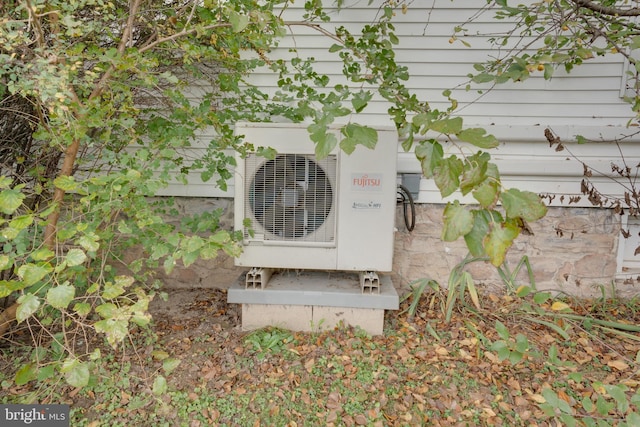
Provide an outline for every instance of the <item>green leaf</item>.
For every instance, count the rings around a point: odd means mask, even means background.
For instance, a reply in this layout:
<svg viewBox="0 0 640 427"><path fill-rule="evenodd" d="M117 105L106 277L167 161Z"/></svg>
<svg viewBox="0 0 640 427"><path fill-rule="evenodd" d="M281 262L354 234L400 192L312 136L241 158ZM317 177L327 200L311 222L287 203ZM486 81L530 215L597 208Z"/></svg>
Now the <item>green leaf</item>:
<svg viewBox="0 0 640 427"><path fill-rule="evenodd" d="M66 176L58 176L54 181L54 185L58 188L62 190L67 192L74 191L78 188L78 184L72 176Z"/></svg>
<svg viewBox="0 0 640 427"><path fill-rule="evenodd" d="M444 156L442 145L434 140L420 142L416 147L415 152L416 156L421 162L422 172L426 178L432 178L435 170L442 162Z"/></svg>
<svg viewBox="0 0 640 427"><path fill-rule="evenodd" d="M166 273L167 274L171 274L176 264L176 260L172 256L168 256L163 263L163 267Z"/></svg>
<svg viewBox="0 0 640 427"><path fill-rule="evenodd" d="M607 401L603 396L599 395L596 401L596 408L598 413L602 416L606 416L614 409L615 405L614 403L610 402Z"/></svg>
<svg viewBox="0 0 640 427"><path fill-rule="evenodd" d="M509 361L512 365L516 365L518 363L523 359L524 355L524 354L518 351L510 351L509 357Z"/></svg>
<svg viewBox="0 0 640 427"><path fill-rule="evenodd" d="M528 286L522 285L518 287L516 291L516 296L523 298L530 294L533 290L530 286Z"/></svg>
<svg viewBox="0 0 640 427"><path fill-rule="evenodd" d="M378 135L376 131L370 127L354 124L349 124L342 128L342 133L344 137L340 144L341 149L346 153L350 154L354 152L357 145L362 145L370 149L373 149L377 143L378 139Z"/></svg>
<svg viewBox="0 0 640 427"><path fill-rule="evenodd" d="M96 332L103 333L106 335L107 340L112 347L114 347L119 343L127 336L128 332L128 327L129 323L127 319L119 319L111 318L109 319L101 320L95 323L94 325Z"/></svg>
<svg viewBox="0 0 640 427"><path fill-rule="evenodd" d="M0 254L0 271L5 270L9 268L13 265L13 261L12 258L7 255L2 254L1 256Z"/></svg>
<svg viewBox="0 0 640 427"><path fill-rule="evenodd" d="M37 367L34 363L29 363L22 366L17 372L15 376L15 380L16 385L21 386L26 384L30 381L36 378L37 374Z"/></svg>
<svg viewBox="0 0 640 427"><path fill-rule="evenodd" d="M18 230L22 230L30 226L33 222L34 215L22 215L20 216L15 217L9 222L9 226L13 228Z"/></svg>
<svg viewBox="0 0 640 427"><path fill-rule="evenodd" d="M75 287L69 284L63 284L49 289L46 295L46 301L52 306L57 309L66 309L69 304L75 296Z"/></svg>
<svg viewBox="0 0 640 427"><path fill-rule="evenodd" d="M75 304L73 310L78 314L81 316L86 316L91 310L91 305L88 303L83 302Z"/></svg>
<svg viewBox="0 0 640 427"><path fill-rule="evenodd" d="M143 327L148 325L151 321L152 317L149 313L136 312L131 316L130 321L132 322L139 326Z"/></svg>
<svg viewBox="0 0 640 427"><path fill-rule="evenodd" d="M153 350L151 354L154 359L157 360L164 360L168 358L169 358L169 354L166 351L162 350Z"/></svg>
<svg viewBox="0 0 640 427"><path fill-rule="evenodd" d="M42 247L44 248L40 248L35 251L31 253L31 258L35 261L42 261L47 260L52 258L55 254L52 250ZM2 268L0 265L0 270L2 270Z"/></svg>
<svg viewBox="0 0 640 427"><path fill-rule="evenodd" d="M428 124L428 129L437 132L444 134L458 134L462 131L463 119L460 117L455 117L453 118L449 118L433 121Z"/></svg>
<svg viewBox="0 0 640 427"><path fill-rule="evenodd" d="M367 91L362 91L355 94L351 102L354 109L356 113L360 113L368 104L368 103L372 98L371 92Z"/></svg>
<svg viewBox="0 0 640 427"><path fill-rule="evenodd" d="M488 235L484 238L484 244L485 250L490 259L490 262L497 267L501 266L504 262L508 250L519 233L519 228L511 222L508 222L504 224L494 224Z"/></svg>
<svg viewBox="0 0 640 427"><path fill-rule="evenodd" d="M510 333L507 327L502 322L497 320L495 323L495 328L499 336L502 340L508 340L510 336Z"/></svg>
<svg viewBox="0 0 640 427"><path fill-rule="evenodd" d="M487 135L485 130L481 128L472 128L463 130L456 135L462 141L470 143L480 148L485 149L494 148L498 146L499 144L498 140L492 135Z"/></svg>
<svg viewBox="0 0 640 427"><path fill-rule="evenodd" d="M4 176L0 176L0 189L2 189L10 187L13 181L13 180L8 177Z"/></svg>
<svg viewBox="0 0 640 427"><path fill-rule="evenodd" d="M0 283L0 298L6 297L12 294L16 291L26 288L28 286L22 281L11 280L7 281L3 280Z"/></svg>
<svg viewBox="0 0 640 427"><path fill-rule="evenodd" d="M85 387L89 383L90 375L89 366L87 362L82 362L75 358L69 357L62 363L61 372L65 374L65 379L69 385L79 388Z"/></svg>
<svg viewBox="0 0 640 427"><path fill-rule="evenodd" d="M168 375L173 371L180 365L181 361L180 359L174 358L167 358L163 360L163 369L166 375Z"/></svg>
<svg viewBox="0 0 640 427"><path fill-rule="evenodd" d="M463 206L457 200L452 203L448 203L444 211L444 224L442 234L442 240L447 241L454 241L460 237L465 235L472 230L474 222L473 214Z"/></svg>
<svg viewBox="0 0 640 427"><path fill-rule="evenodd" d="M500 198L508 219L509 218L521 218L527 221L535 221L541 218L546 214L547 208L538 195L532 192L526 191L521 191L517 189L509 189L501 194Z"/></svg>
<svg viewBox="0 0 640 427"><path fill-rule="evenodd" d="M100 246L98 241L99 237L93 233L89 233L82 236L77 240L77 244L78 244L87 251L94 252L98 250Z"/></svg>
<svg viewBox="0 0 640 427"><path fill-rule="evenodd" d="M589 140L583 136L581 135L576 135L576 142L579 144L585 144L589 142Z"/></svg>
<svg viewBox="0 0 640 427"><path fill-rule="evenodd" d="M154 395L159 396L166 393L168 388L167 382L165 378L162 376L157 376L153 382L152 391Z"/></svg>
<svg viewBox="0 0 640 427"><path fill-rule="evenodd" d="M491 82L495 80L495 78L493 75L486 73L481 73L472 77L472 81L475 83L484 83Z"/></svg>
<svg viewBox="0 0 640 427"><path fill-rule="evenodd" d="M636 412L632 412L627 415L626 419L628 427L629 426L640 426L640 415Z"/></svg>
<svg viewBox="0 0 640 427"><path fill-rule="evenodd" d="M444 159L440 162L439 166L435 168L433 177L435 182L441 193L442 197L447 197L460 188L460 175L463 171L463 162L455 156L451 156Z"/></svg>
<svg viewBox="0 0 640 427"><path fill-rule="evenodd" d="M103 303L96 307L95 311L102 317L105 319L112 318L116 316L116 315L119 311L116 305L112 303Z"/></svg>
<svg viewBox="0 0 640 427"><path fill-rule="evenodd" d="M495 222L502 222L501 216L497 211L473 210L472 213L474 217L473 223L473 227L470 232L464 235L465 242L471 254L475 257L485 256L486 254L484 247L484 239L490 231L490 223Z"/></svg>
<svg viewBox="0 0 640 427"><path fill-rule="evenodd" d="M634 36L636 37L632 37L630 40L629 46L631 50L634 50L640 48L640 36Z"/></svg>
<svg viewBox="0 0 640 427"><path fill-rule="evenodd" d="M16 312L16 321L20 323L28 318L36 312L40 306L40 301L38 297L30 293L28 293L19 297L17 301L19 305L18 306Z"/></svg>
<svg viewBox="0 0 640 427"><path fill-rule="evenodd" d="M47 365L43 366L38 370L37 376L37 380L40 381L44 381L52 378L57 375L56 369L56 365L52 364Z"/></svg>
<svg viewBox="0 0 640 427"><path fill-rule="evenodd" d="M323 133L316 141L315 139L316 145L315 152L317 159L323 159L327 157L333 150L338 144L338 140L336 136L332 133Z"/></svg>
<svg viewBox="0 0 640 427"><path fill-rule="evenodd" d="M472 193L473 197L478 201L483 208L490 208L494 206L498 200L500 191L500 179L498 169L496 165L492 163L488 163L485 174L486 178Z"/></svg>
<svg viewBox="0 0 640 427"><path fill-rule="evenodd" d="M545 398L546 402L556 409L560 411L565 414L572 414L573 410L566 401L560 398L553 390L549 388L543 389L541 394Z"/></svg>
<svg viewBox="0 0 640 427"><path fill-rule="evenodd" d="M504 340L500 340L493 343L490 348L493 351L497 353L498 357L501 361L509 358L511 354L511 350L509 348L507 344Z"/></svg>
<svg viewBox="0 0 640 427"><path fill-rule="evenodd" d="M412 118L411 123L417 128L421 129L420 133L423 134L429 129L429 124L437 119L438 115L434 112L428 111L430 112L425 112L417 114Z"/></svg>
<svg viewBox="0 0 640 427"><path fill-rule="evenodd" d="M231 241L231 237L228 231L226 230L218 230L214 235L210 236L209 241L210 241L218 245L222 245L230 242Z"/></svg>
<svg viewBox="0 0 640 427"><path fill-rule="evenodd" d="M595 406L592 401L590 396L586 396L581 401L583 409L588 413L593 413L591 412L595 411Z"/></svg>
<svg viewBox="0 0 640 427"><path fill-rule="evenodd" d="M9 215L14 213L21 205L26 195L15 189L7 189L0 191L0 212Z"/></svg>
<svg viewBox="0 0 640 427"><path fill-rule="evenodd" d="M118 231L123 234L131 234L133 231L130 225L126 222L122 220L118 223Z"/></svg>
<svg viewBox="0 0 640 427"><path fill-rule="evenodd" d="M195 252L201 249L204 244L204 240L199 236L189 236L182 241L180 246L187 252Z"/></svg>
<svg viewBox="0 0 640 427"><path fill-rule="evenodd" d="M547 292L538 292L536 293L535 293L533 298L535 303L541 305L548 301L552 296L551 293Z"/></svg>
<svg viewBox="0 0 640 427"><path fill-rule="evenodd" d="M100 288L100 284L96 282L94 282L88 287L86 293L88 294L92 294L97 292Z"/></svg>
<svg viewBox="0 0 640 427"><path fill-rule="evenodd" d="M519 333L517 334L516 335L516 347L515 347L518 352L524 353L528 351L530 346L528 340L526 336L520 333Z"/></svg>
<svg viewBox="0 0 640 427"><path fill-rule="evenodd" d="M19 269L17 273L20 278L24 281L27 286L31 286L39 281L52 271L52 267L47 263L37 264L30 263L22 265Z"/></svg>
<svg viewBox="0 0 640 427"><path fill-rule="evenodd" d="M244 30L248 26L249 22L249 17L245 15L242 15L232 10L229 15L229 20L233 32L238 33Z"/></svg>
<svg viewBox="0 0 640 427"><path fill-rule="evenodd" d="M158 242L153 248L152 252L150 255L150 259L155 260L157 260L161 258L169 253L169 246L161 242Z"/></svg>
<svg viewBox="0 0 640 427"><path fill-rule="evenodd" d="M197 252L188 252L182 253L181 259L185 267L188 267L198 260L200 254L198 250Z"/></svg>
<svg viewBox="0 0 640 427"><path fill-rule="evenodd" d="M20 232L20 230L10 227L6 227L1 230L1 232L0 236L4 238L6 240L11 240L16 239Z"/></svg>
<svg viewBox="0 0 640 427"><path fill-rule="evenodd" d="M465 195L479 186L486 178L486 173L490 157L488 153L478 153L478 154L468 157L463 164L464 168L460 182L460 189L463 195Z"/></svg>
<svg viewBox="0 0 640 427"><path fill-rule="evenodd" d="M77 266L82 264L86 261L87 257L84 251L78 248L73 248L69 250L66 256L66 262L67 266L72 267Z"/></svg>
<svg viewBox="0 0 640 427"><path fill-rule="evenodd" d="M126 288L133 284L135 280L133 277L129 276L120 275L115 277L115 282L106 282L103 289L102 297L106 300L113 299L123 294Z"/></svg>
<svg viewBox="0 0 640 427"><path fill-rule="evenodd" d="M622 414L626 414L629 407L629 402L627 396L625 392L626 387L619 385L604 384L603 385L609 396L613 398L616 403L618 412Z"/></svg>

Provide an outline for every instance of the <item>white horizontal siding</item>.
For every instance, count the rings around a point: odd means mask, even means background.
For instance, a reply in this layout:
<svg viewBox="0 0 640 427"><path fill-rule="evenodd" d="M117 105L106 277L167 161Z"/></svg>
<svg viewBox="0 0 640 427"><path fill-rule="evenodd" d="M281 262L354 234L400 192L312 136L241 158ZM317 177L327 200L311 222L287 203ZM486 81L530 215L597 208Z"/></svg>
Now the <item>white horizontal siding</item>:
<svg viewBox="0 0 640 427"><path fill-rule="evenodd" d="M576 124L593 125L594 118L598 121L597 125L609 125L624 126L632 115L629 106L619 98L623 75L623 62L621 57L593 58L567 75L561 68L550 81L544 80L539 72L532 73L532 78L522 82L499 85L478 99L476 91L466 92L464 88L468 82L468 74L474 72L473 64L497 55L497 51L488 43L489 36L503 33L512 27L506 20L493 20L493 12L486 12L475 21L465 26L467 37L460 37L469 43L469 48L459 42L449 43L455 27L471 18L485 3L469 0L461 1L436 0L427 2L411 2L406 14L397 11L394 22L400 42L396 49L396 60L408 68L412 77L406 84L420 99L428 101L434 107L442 108L447 105L441 94L444 89L462 88L453 91L453 96L462 106L473 104L459 113L471 123L485 125L540 125ZM342 83L341 66L335 55L326 51L334 42L312 28L300 25L291 25L289 36L283 39L279 49L270 54L274 59L291 57L290 48L296 48L300 57L315 57L320 71L333 77L333 83ZM333 22L321 25L329 31L342 24L357 35L363 25L374 21L380 13L378 0L369 6L364 1L351 1L340 11L330 12ZM360 117L374 124L387 110L386 103L374 106ZM304 12L301 4L293 4L281 15L285 21L300 21ZM275 79L267 74L253 76L256 83L268 89L275 88ZM367 118L368 113L375 117Z"/></svg>
<svg viewBox="0 0 640 427"><path fill-rule="evenodd" d="M469 92L464 89L469 82L468 73L474 73L473 64L497 55L488 42L488 37L509 30L509 22L493 20L493 12L485 13L474 23L467 26L469 48L458 41L449 43L455 26L467 21L485 3L474 0L411 1L407 14L398 12L394 20L400 42L395 51L397 61L408 68L412 77L405 85L422 100L428 101L433 108L446 109L450 104L442 95L443 90L456 88L452 95L460 104L459 114L467 125L482 126L499 138L502 146L490 152L500 169L505 186L558 195L553 204L560 204L559 195L579 195L583 166L564 152L559 153L550 148L544 137L544 127L550 127L566 142L575 141L576 134L596 139L615 138L622 134L633 133L624 127L633 115L629 106L620 98L624 65L620 57L592 58L568 74L562 69L557 70L551 80L544 80L540 72L535 72L524 82L501 84L488 92L478 93L477 89L486 89L488 85L474 86ZM295 54L288 50L296 47L298 56L315 58L317 71L331 77L331 85L345 83L339 58L327 50L334 42L311 27L292 24L278 48L268 54L273 59L289 59ZM356 35L363 26L375 20L381 1L375 0L370 7L365 0L351 0L342 11L331 11L332 22L321 25L330 31L343 24ZM610 173L610 163L619 161L617 149L609 144L571 145L578 156L593 167ZM172 185L165 194L210 197L233 197L233 179L229 184L229 191L223 192L211 183L202 183L196 173L186 187L180 184ZM347 119L367 124L387 123L389 104L375 96L367 111ZM278 91L277 77L265 68L251 76L250 81L272 95ZM398 169L400 173L420 173L420 166L414 155L399 150ZM433 182L423 178L418 202L443 203ZM623 150L631 166L640 163L640 137L633 143L625 143ZM297 2L282 13L283 20L293 22L303 20L303 2ZM619 196L622 188L608 178L595 178L604 192ZM195 85L189 92L195 97L205 88Z"/></svg>
<svg viewBox="0 0 640 427"><path fill-rule="evenodd" d="M584 171L583 162L591 169L593 174L590 179L604 195L614 198L620 198L624 193L624 180L612 172L612 163L622 167L626 164L633 169L640 163L640 138L638 137L620 143L619 148L615 143L602 141L617 136L625 130L618 128L582 127L560 126L553 128L554 133L564 141L572 141L579 132L597 142L583 144L567 143L564 151L556 151L549 144L531 140L537 135L544 135L544 127L540 126L527 127L523 126L490 126L486 128L502 142L498 148L489 151L500 172L503 185L508 188L516 188L546 195L556 196L550 205L557 206L567 206L570 196L582 196L581 201L571 206L591 206L586 197L580 194ZM443 200L433 180L422 179L418 201L422 203L441 203L457 199L470 203L475 202L471 196L463 197L457 193ZM398 160L398 172L403 173L420 173L420 165L413 153L400 153ZM450 145L445 145L445 153L450 154L459 153L459 149ZM462 145L472 153L477 149ZM622 162L621 152L626 162Z"/></svg>

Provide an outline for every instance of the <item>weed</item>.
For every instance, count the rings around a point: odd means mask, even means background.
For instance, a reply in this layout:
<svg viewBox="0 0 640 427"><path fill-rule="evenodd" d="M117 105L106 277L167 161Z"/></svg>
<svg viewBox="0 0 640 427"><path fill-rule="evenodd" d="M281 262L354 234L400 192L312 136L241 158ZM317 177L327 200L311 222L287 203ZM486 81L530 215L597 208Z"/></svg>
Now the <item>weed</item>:
<svg viewBox="0 0 640 427"><path fill-rule="evenodd" d="M319 335L323 329L323 326L325 322L325 318L321 319L317 322L311 321L310 328L313 334Z"/></svg>
<svg viewBox="0 0 640 427"><path fill-rule="evenodd" d="M252 346L254 351L257 355L258 360L264 359L268 353L282 353L286 348L288 344L294 342L294 337L292 333L288 331L276 328L267 328L254 331L246 337L245 342Z"/></svg>

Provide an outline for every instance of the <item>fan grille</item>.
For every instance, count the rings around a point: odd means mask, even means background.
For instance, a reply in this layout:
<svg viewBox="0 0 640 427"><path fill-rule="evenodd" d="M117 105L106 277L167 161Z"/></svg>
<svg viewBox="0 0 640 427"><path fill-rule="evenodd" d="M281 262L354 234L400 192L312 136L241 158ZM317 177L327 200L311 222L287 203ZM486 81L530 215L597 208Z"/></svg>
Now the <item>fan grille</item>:
<svg viewBox="0 0 640 427"><path fill-rule="evenodd" d="M281 154L270 161L251 153L246 160L248 176L252 177L246 196L245 204L247 211L245 216L253 219L256 235L262 235L263 240L288 241L297 240L319 242L333 242L335 238L335 191L331 183L335 183L336 165L336 155L318 161L313 155Z"/></svg>

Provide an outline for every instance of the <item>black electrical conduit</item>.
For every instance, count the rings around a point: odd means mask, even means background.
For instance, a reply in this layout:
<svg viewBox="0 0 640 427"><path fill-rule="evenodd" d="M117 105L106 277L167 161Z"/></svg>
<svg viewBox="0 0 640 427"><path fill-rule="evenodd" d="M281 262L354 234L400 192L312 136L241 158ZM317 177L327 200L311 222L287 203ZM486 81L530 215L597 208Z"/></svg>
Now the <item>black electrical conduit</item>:
<svg viewBox="0 0 640 427"><path fill-rule="evenodd" d="M397 204L403 203L403 213L405 225L408 231L410 232L414 229L415 225L416 216L414 199L408 189L399 183L397 193ZM410 208L410 218L408 211L408 205Z"/></svg>

